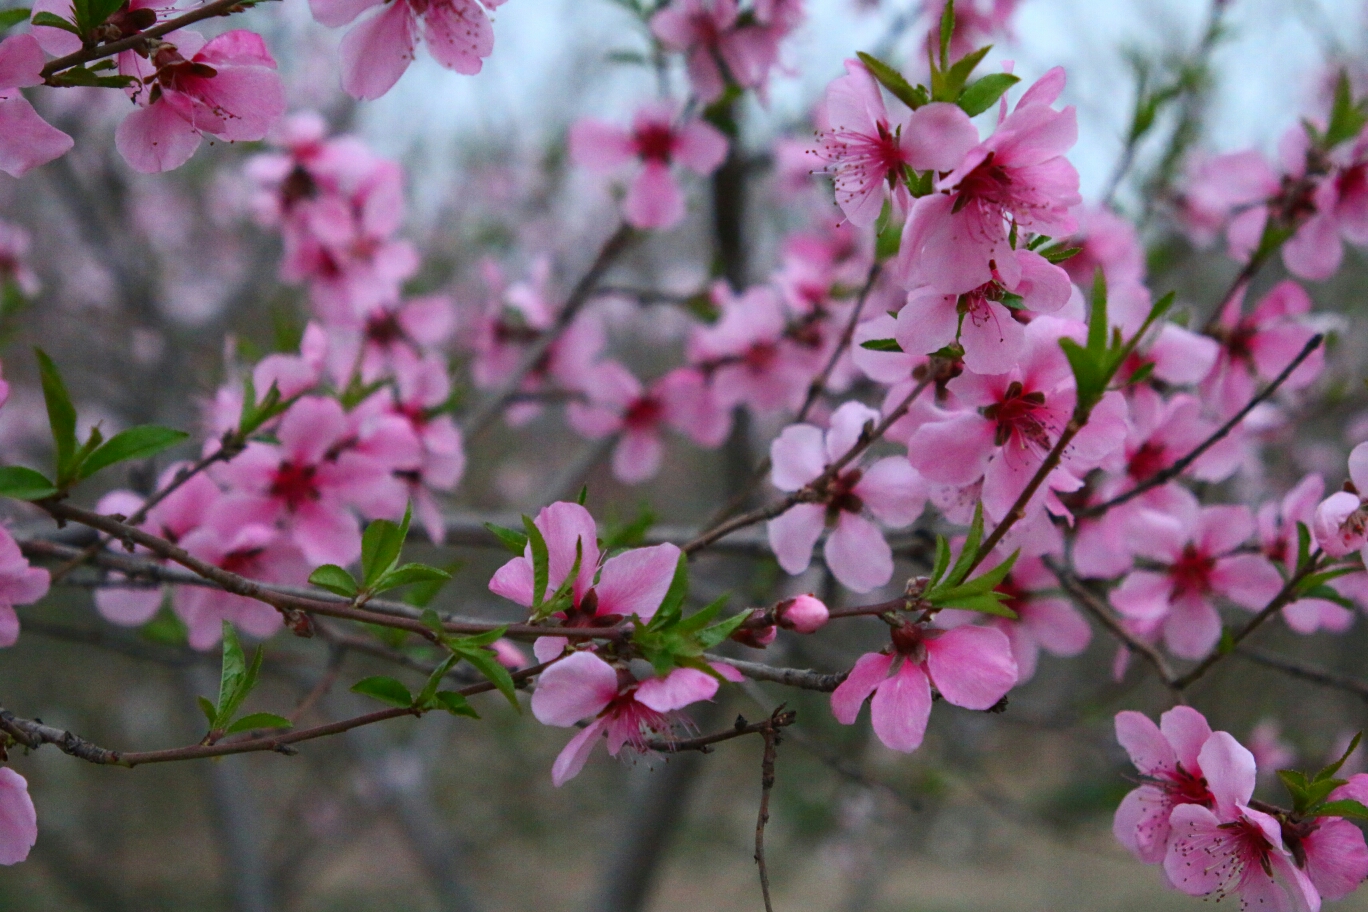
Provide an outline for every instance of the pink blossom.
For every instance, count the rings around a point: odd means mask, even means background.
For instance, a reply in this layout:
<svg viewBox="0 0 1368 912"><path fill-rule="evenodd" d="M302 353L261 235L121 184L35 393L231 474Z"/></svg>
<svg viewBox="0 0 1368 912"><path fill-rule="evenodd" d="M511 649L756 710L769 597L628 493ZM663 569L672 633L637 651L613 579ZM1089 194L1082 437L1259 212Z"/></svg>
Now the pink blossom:
<svg viewBox="0 0 1368 912"><path fill-rule="evenodd" d="M912 202L904 181L907 170L952 171L978 141L978 134L968 116L957 105L941 102L921 106L902 122L891 123L879 87L863 64L852 59L845 62L847 75L830 83L825 96L827 130L819 131L815 153L827 163L827 172L833 176L836 200L849 220L859 227L870 225L878 218L883 203L891 197L896 215L905 215Z"/></svg>
<svg viewBox="0 0 1368 912"><path fill-rule="evenodd" d="M360 528L356 517L349 508L354 506L370 517L397 519L404 511L408 493L393 471L417 462L418 441L398 435L390 447L401 452L402 460L365 455L357 451L358 431L336 400L304 396L287 411L277 431L279 445L253 442L242 454L218 470L218 478L253 501L259 522L282 525L312 564L348 564L360 555Z"/></svg>
<svg viewBox="0 0 1368 912"><path fill-rule="evenodd" d="M1010 21L1020 0L956 0L954 7L954 23L949 52L951 62L958 60L986 43L991 43L1002 37L1010 37ZM925 21L929 27L924 47L938 57L940 50L940 21L945 7L945 3L930 3L925 5ZM924 61L926 51L920 56Z"/></svg>
<svg viewBox="0 0 1368 912"><path fill-rule="evenodd" d="M930 285L912 289L898 314L894 335L905 352L929 355L949 346L960 346L965 367L978 374L998 374L1012 370L1026 346L1025 324L1017 318L1057 312L1069 302L1073 289L1064 271L1030 250L1013 252L1020 267L1018 280L1011 284L995 278L978 287L962 293L945 293Z"/></svg>
<svg viewBox="0 0 1368 912"><path fill-rule="evenodd" d="M120 56L120 71L142 82L133 95L141 106L122 121L116 133L116 145L127 162L137 171L152 173L174 169L185 163L199 146L202 134L212 134L229 141L263 139L273 122L284 113L286 105L282 83L275 71L276 65L259 34L236 29L205 42L198 34L186 31L177 32L177 46L162 45L146 59L130 52Z"/></svg>
<svg viewBox="0 0 1368 912"><path fill-rule="evenodd" d="M1216 365L1201 386L1202 395L1223 415L1230 415L1242 408L1254 395L1259 384L1269 382L1289 366L1316 333L1305 318L1311 308L1311 302L1303 287L1288 279L1279 283L1264 296L1249 314L1242 314L1243 288L1224 306L1213 333L1222 346ZM1313 352L1292 372L1282 389L1293 391L1306 388L1318 377L1324 366L1323 346Z"/></svg>
<svg viewBox="0 0 1368 912"><path fill-rule="evenodd" d="M951 704L974 710L986 710L997 704L1018 680L1018 670L1006 636L996 629L967 625L944 631L922 625L905 624L893 632L893 646L884 652L863 654L842 684L831 694L832 713L841 724L853 724L866 699L872 694L871 717L874 732L886 747L909 753L921 746L932 705L932 685Z"/></svg>
<svg viewBox="0 0 1368 912"><path fill-rule="evenodd" d="M1058 588L1058 582L1039 557L1021 556L996 590L1006 596L1002 603L1017 614L1017 620L994 620L994 625L1008 637L1019 672L1019 682L1025 682L1034 676L1041 649L1055 656L1068 657L1082 654L1091 640L1091 628L1069 600L1049 593Z"/></svg>
<svg viewBox="0 0 1368 912"><path fill-rule="evenodd" d="M947 294L968 292L995 280L1011 289L1021 281L1022 264L1009 241L1010 229L1056 236L1072 234L1078 226L1070 210L1080 202L1077 172L1063 155L1077 139L1076 115L1072 106L1059 112L1049 107L1063 86L1063 72L1056 68L1031 87L991 137L968 152L954 171L937 181L935 193L916 200L909 214L899 253L899 271L909 288L930 287Z"/></svg>
<svg viewBox="0 0 1368 912"><path fill-rule="evenodd" d="M589 627L611 625L633 616L648 621L659 607L669 589L679 561L679 548L669 543L626 551L601 562L594 519L584 507L570 502L556 502L542 509L534 521L547 543L549 579L543 593L535 593L535 575L530 542L523 555L506 562L491 578L489 590L526 607L549 597L568 579L578 560L578 570L570 589L571 606L558 614L565 627ZM559 654L565 642L564 638L544 637L536 643L538 659L544 662Z"/></svg>
<svg viewBox="0 0 1368 912"><path fill-rule="evenodd" d="M1164 860L1164 870L1173 886L1190 895L1223 897L1239 893L1243 908L1262 906L1274 909L1320 909L1320 896L1308 875L1296 865L1283 840L1280 822L1269 814L1248 807L1256 782L1256 767L1253 755L1226 732L1215 732L1203 745L1198 760L1209 786L1213 800L1209 806L1193 803L1178 804L1169 816L1172 833Z"/></svg>
<svg viewBox="0 0 1368 912"><path fill-rule="evenodd" d="M1112 603L1126 619L1161 628L1171 652L1183 658L1201 658L1215 646L1221 635L1221 622L1212 598L1221 596L1248 610L1262 609L1282 588L1282 577L1262 554L1241 553L1241 547L1256 533L1253 516L1247 507L1231 505L1201 507L1194 496L1182 489L1173 490L1174 502L1164 514L1150 511L1145 521L1133 525L1131 547L1136 553L1164 565L1160 570L1134 570L1112 594Z"/></svg>
<svg viewBox="0 0 1368 912"><path fill-rule="evenodd" d="M0 289L10 282L23 294L29 296L35 295L41 287L40 281L27 262L30 251L30 236L23 228L0 220Z"/></svg>
<svg viewBox="0 0 1368 912"><path fill-rule="evenodd" d="M200 560L250 579L276 584L303 586L307 580L311 566L298 546L276 529L256 522L252 505L242 499L229 497L216 505L213 517L181 540L181 546ZM270 637L282 627L282 617L276 609L259 601L202 586L178 586L173 588L172 607L186 625L190 647L201 650L213 649L221 637L223 620L231 621L239 630L259 639Z"/></svg>
<svg viewBox="0 0 1368 912"><path fill-rule="evenodd" d="M1166 399L1150 386L1138 386L1131 391L1128 416L1129 420L1123 449L1114 455L1115 473L1099 487L1099 497L1107 500L1150 480L1190 454L1219 428L1216 423L1202 416L1203 404L1196 396L1178 393ZM1212 446L1185 470L1185 474L1207 482L1218 482L1230 477L1240 467L1246 453L1242 436L1237 433L1227 436Z"/></svg>
<svg viewBox="0 0 1368 912"><path fill-rule="evenodd" d="M552 766L553 785L559 787L579 773L599 739L606 737L609 755L616 757L625 745L640 753L649 753L651 739L670 740L677 725L688 725L677 711L692 703L713 698L719 686L718 678L696 668L676 668L666 675L639 681L624 667L614 667L589 651L578 651L557 661L541 673L532 700L533 715L544 724L568 728L588 717L594 720L571 739ZM731 681L741 677L729 666L719 664L713 669Z"/></svg>
<svg viewBox="0 0 1368 912"><path fill-rule="evenodd" d="M730 416L716 401L701 373L690 368L679 368L658 379L647 389L624 367L616 361L604 361L593 367L583 385L589 403L571 402L567 409L568 421L577 431L593 440L617 433L620 437L613 451L612 466L615 477L628 484L641 483L655 476L659 470L664 450L663 431L668 426L688 436L701 446L716 448L724 442L731 426Z"/></svg>
<svg viewBox="0 0 1368 912"><path fill-rule="evenodd" d="M36 811L28 792L26 779L9 767L0 767L0 865L12 865L24 861L37 840L37 828Z"/></svg>
<svg viewBox="0 0 1368 912"><path fill-rule="evenodd" d="M654 14L650 22L651 33L668 49L685 53L688 74L693 90L704 103L711 103L722 96L728 83L748 88L761 88L777 58L777 45L790 23L744 25L739 22L739 12L736 0L675 0Z"/></svg>
<svg viewBox="0 0 1368 912"><path fill-rule="evenodd" d="M12 646L17 641L20 625L13 606L31 604L40 600L47 594L50 583L49 572L45 569L31 567L22 554L17 543L7 529L0 525L0 647Z"/></svg>
<svg viewBox="0 0 1368 912"><path fill-rule="evenodd" d="M713 288L713 299L721 308L721 317L714 325L695 327L688 341L688 359L691 364L709 374L713 393L720 405L729 408L743 403L761 413L798 407L812 378L823 367L822 350L824 339L811 333L797 339L790 338L782 305L770 287L754 285L738 298L721 282Z"/></svg>
<svg viewBox="0 0 1368 912"><path fill-rule="evenodd" d="M1145 285L1145 253L1135 228L1130 222L1106 208L1081 206L1074 211L1079 225L1078 233L1062 242L1065 248L1075 248L1079 251L1059 264L1075 283L1086 289L1091 287L1098 269L1102 270L1107 282L1109 322L1122 328L1127 338L1139 329L1150 309L1150 294Z"/></svg>
<svg viewBox="0 0 1368 912"><path fill-rule="evenodd" d="M1360 443L1351 451L1348 461L1350 482L1346 489L1332 494L1316 507L1310 527L1318 546L1330 557L1337 558L1347 556L1357 549L1368 554L1368 511L1362 499L1362 492L1368 491L1368 443Z"/></svg>
<svg viewBox="0 0 1368 912"><path fill-rule="evenodd" d="M34 35L13 35L0 42L0 170L17 178L29 170L65 154L74 144L71 137L50 125L39 116L32 106L18 91L20 87L40 85L43 81L41 72L46 60Z"/></svg>
<svg viewBox="0 0 1368 912"><path fill-rule="evenodd" d="M829 531L823 550L826 563L840 583L857 592L867 592L888 582L893 572L892 552L877 525L863 515L866 509L882 523L895 527L909 525L923 511L927 488L914 469L898 457L888 457L865 467L857 459L813 492L815 499L800 502L767 524L770 543L781 566L792 575L804 571L810 563L812 550L824 530ZM771 445L772 481L781 491L796 492L815 481L857 444L865 424L879 422L879 413L857 402L847 402L837 409L826 432L810 424L789 425Z"/></svg>
<svg viewBox="0 0 1368 912"><path fill-rule="evenodd" d="M932 483L965 486L983 478L982 500L986 514L999 519L1011 508L1057 441L1074 412L1075 394L1072 373L1057 342L1063 333L1077 333L1077 327L1048 317L1038 317L1027 326L1025 349L1017 367L1003 374L981 375L967 371L946 384L962 408L923 424L909 440L909 461ZM1102 463L1124 440L1126 406L1120 394L1112 391L1093 409L1091 418L1066 449L1059 464L1032 499L1032 509L1045 502L1056 513L1068 512L1051 492L1076 490L1082 486L1081 475Z"/></svg>
<svg viewBox="0 0 1368 912"><path fill-rule="evenodd" d="M629 131L592 118L580 120L572 127L569 138L570 155L580 165L598 173L613 173L632 163L639 163L639 169L628 190L624 203L624 214L628 223L639 229L663 229L672 227L682 221L686 210L684 197L671 171L671 165L676 163L701 175L711 174L727 156L727 139L718 129L699 119L689 119L676 127L674 110L671 106L654 105L638 110Z"/></svg>
<svg viewBox="0 0 1368 912"><path fill-rule="evenodd" d="M1295 572L1298 550L1298 524L1304 524L1309 530L1315 527L1315 509L1324 492L1324 480L1315 473L1306 476L1279 501L1266 502L1257 512L1259 548L1268 559L1289 573ZM1333 632L1345 632L1353 622L1353 612L1332 600L1322 598L1299 598L1282 609L1282 617L1293 630L1307 635L1321 629ZM1337 581L1332 580L1329 585L1334 586Z"/></svg>
<svg viewBox="0 0 1368 912"><path fill-rule="evenodd" d="M1117 839L1143 862L1152 864L1164 861L1170 837L1170 817L1173 809L1182 803L1211 808L1215 802L1201 764L1201 752L1213 734L1205 718L1197 711L1185 706L1178 706L1162 714L1159 727L1143 714L1132 711L1119 712L1115 719L1116 737L1127 752L1142 778L1141 784L1126 795L1114 815L1113 832Z"/></svg>
<svg viewBox="0 0 1368 912"><path fill-rule="evenodd" d="M494 38L489 12L505 0L395 0L387 4L380 0L311 0L310 7L316 19L326 27L346 26L371 7L382 6L381 11L353 27L343 39L341 47L343 89L359 100L375 100L394 86L412 62L419 35L420 21L429 51L440 65L463 75L475 75L482 69L483 59L492 53Z"/></svg>
<svg viewBox="0 0 1368 912"><path fill-rule="evenodd" d="M1178 213L1180 220L1195 243L1205 247L1214 241L1236 210L1246 211L1251 204L1263 202L1276 194L1280 186L1279 178L1263 156L1255 149L1216 156L1195 155L1189 161L1185 176L1185 189L1178 201Z"/></svg>

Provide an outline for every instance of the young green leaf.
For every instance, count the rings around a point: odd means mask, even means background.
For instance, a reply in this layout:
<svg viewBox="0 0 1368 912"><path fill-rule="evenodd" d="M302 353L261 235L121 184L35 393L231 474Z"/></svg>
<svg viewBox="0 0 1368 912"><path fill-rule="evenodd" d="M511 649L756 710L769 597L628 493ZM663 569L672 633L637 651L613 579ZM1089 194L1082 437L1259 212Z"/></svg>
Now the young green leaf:
<svg viewBox="0 0 1368 912"><path fill-rule="evenodd" d="M1352 87L1346 72L1341 71L1336 86L1331 115L1323 140L1325 148L1329 149L1359 135L1368 120L1364 101L1355 102L1352 95Z"/></svg>
<svg viewBox="0 0 1368 912"><path fill-rule="evenodd" d="M408 707L413 705L414 699L406 687L400 682L392 678L381 676L371 676L360 681L351 687L352 692L371 697L385 703L398 707Z"/></svg>
<svg viewBox="0 0 1368 912"><path fill-rule="evenodd" d="M945 587L951 587L958 586L964 579L977 556L977 552L984 529L984 522L981 502L976 504L968 535L959 555L945 581Z"/></svg>
<svg viewBox="0 0 1368 912"><path fill-rule="evenodd" d="M420 608L426 608L441 590L447 581L463 566L463 562L459 560L449 562L444 568L439 568L445 575L444 577L412 584L402 597L405 602Z"/></svg>
<svg viewBox="0 0 1368 912"><path fill-rule="evenodd" d="M450 572L419 563L409 563L394 568L380 577L374 586L374 591L380 592L416 583L443 583L450 579Z"/></svg>
<svg viewBox="0 0 1368 912"><path fill-rule="evenodd" d="M75 24L52 13L43 11L32 15L31 25L57 28L65 30L79 37L80 33Z"/></svg>
<svg viewBox="0 0 1368 912"><path fill-rule="evenodd" d="M1356 800L1350 799L1342 799L1324 803L1315 808L1315 816L1338 817L1356 819L1368 819L1368 808Z"/></svg>
<svg viewBox="0 0 1368 912"><path fill-rule="evenodd" d="M959 106L970 116L976 116L992 107L1007 90L1020 81L1019 77L1005 73L995 73L983 76L965 88L958 99Z"/></svg>
<svg viewBox="0 0 1368 912"><path fill-rule="evenodd" d="M955 22L954 0L948 0L943 10L939 26L939 49L940 69L945 70L949 65L949 50L953 35Z"/></svg>
<svg viewBox="0 0 1368 912"><path fill-rule="evenodd" d="M56 365L41 349L34 348L35 354L39 363L40 379L56 453L57 471L59 482L66 476L77 447L75 428L76 424L76 412Z"/></svg>
<svg viewBox="0 0 1368 912"><path fill-rule="evenodd" d="M18 466L0 467L0 495L22 500L40 500L58 493L58 489L43 475L35 470Z"/></svg>
<svg viewBox="0 0 1368 912"><path fill-rule="evenodd" d="M416 706L427 707L433 699L443 680L452 667L459 661L460 657L457 653L452 653L443 662L439 663L430 675L423 689L415 699Z"/></svg>
<svg viewBox="0 0 1368 912"><path fill-rule="evenodd" d="M860 343L860 347L868 350L880 352L890 352L901 353L903 350L897 340L892 338L885 339L872 339Z"/></svg>
<svg viewBox="0 0 1368 912"><path fill-rule="evenodd" d="M1315 780L1326 780L1334 776L1358 747L1362 739L1362 732L1358 732L1338 759L1318 772Z"/></svg>
<svg viewBox="0 0 1368 912"><path fill-rule="evenodd" d="M362 567L362 587L372 591L381 577L396 565L406 538L411 516L411 504L406 509L402 523L398 525L388 520L376 520L369 523L363 534L361 563Z"/></svg>
<svg viewBox="0 0 1368 912"><path fill-rule="evenodd" d="M248 677L246 659L234 627L229 621L223 620L222 625L222 662L220 688L217 706L216 726L222 726L230 720L237 697Z"/></svg>
<svg viewBox="0 0 1368 912"><path fill-rule="evenodd" d="M197 696L197 705L206 718L207 722L211 729L215 726L215 722L217 717L217 709L214 703L204 696Z"/></svg>
<svg viewBox="0 0 1368 912"><path fill-rule="evenodd" d="M928 582L928 588L934 588L948 568L951 554L949 546L945 537L941 535L936 535L935 556L932 572Z"/></svg>
<svg viewBox="0 0 1368 912"><path fill-rule="evenodd" d="M29 19L32 10L26 8L17 8L0 11L0 32L6 31L16 25Z"/></svg>
<svg viewBox="0 0 1368 912"><path fill-rule="evenodd" d="M293 723L280 715L263 712L250 714L235 721L226 729L225 734L233 734L245 731L260 729L280 729L293 727Z"/></svg>
<svg viewBox="0 0 1368 912"><path fill-rule="evenodd" d="M689 586L687 557L681 553L669 588L666 593L658 610L652 619L651 626L655 627L668 625L680 617L684 601L687 596Z"/></svg>
<svg viewBox="0 0 1368 912"><path fill-rule="evenodd" d="M187 439L190 435L183 431L152 425L144 425L127 429L116 434L93 451L88 458L82 461L77 472L78 479L84 479L118 462L149 457Z"/></svg>
<svg viewBox="0 0 1368 912"><path fill-rule="evenodd" d="M540 611L549 585L549 553L545 539L540 530L530 517L523 516L524 529L531 549L534 582L533 593L533 606L535 611Z"/></svg>
<svg viewBox="0 0 1368 912"><path fill-rule="evenodd" d="M523 556L529 539L526 534L487 521L484 526L489 531L512 553L517 556Z"/></svg>
<svg viewBox="0 0 1368 912"><path fill-rule="evenodd" d="M928 102L925 91L919 87L914 87L895 69L872 55L862 52L857 52L857 56L879 83L897 98L911 109L915 110Z"/></svg>
<svg viewBox="0 0 1368 912"><path fill-rule="evenodd" d="M713 648L730 637L751 615L751 611L743 611L726 620L705 628L698 633L697 641L704 650Z"/></svg>
<svg viewBox="0 0 1368 912"><path fill-rule="evenodd" d="M581 506L584 506L587 500L588 494L588 487L586 482L581 488L576 499L576 503Z"/></svg>
<svg viewBox="0 0 1368 912"><path fill-rule="evenodd" d="M439 691L434 695L433 702L436 708L442 709L455 716L465 716L471 718L480 719L479 715L469 703L464 696L453 691Z"/></svg>
<svg viewBox="0 0 1368 912"><path fill-rule="evenodd" d="M491 682L517 711L521 713L521 707L517 700L514 683L507 669L500 663L492 652L482 647L474 648L452 644L457 653L474 667Z"/></svg>
<svg viewBox="0 0 1368 912"><path fill-rule="evenodd" d="M358 590L355 580L349 572L340 566L331 564L325 564L315 569L308 578L308 582L313 585L346 598L354 598Z"/></svg>
<svg viewBox="0 0 1368 912"><path fill-rule="evenodd" d="M970 75L990 50L992 46L985 46L968 54L943 72L939 91L943 94L935 99L953 102L961 96Z"/></svg>

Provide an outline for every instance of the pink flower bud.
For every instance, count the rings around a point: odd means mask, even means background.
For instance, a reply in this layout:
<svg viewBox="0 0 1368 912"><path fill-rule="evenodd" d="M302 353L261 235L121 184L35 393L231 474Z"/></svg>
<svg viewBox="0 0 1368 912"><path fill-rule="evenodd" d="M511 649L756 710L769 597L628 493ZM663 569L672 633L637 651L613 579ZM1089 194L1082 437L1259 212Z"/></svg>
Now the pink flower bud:
<svg viewBox="0 0 1368 912"><path fill-rule="evenodd" d="M773 642L777 635L777 627L772 624L760 626L751 626L764 620L766 612L760 609L756 609L752 613L750 620L731 635L731 639L753 648L761 649L765 648Z"/></svg>
<svg viewBox="0 0 1368 912"><path fill-rule="evenodd" d="M822 601L809 594L782 602L777 606L776 613L779 625L787 629L794 630L800 633L811 634L826 624L829 618L829 610Z"/></svg>
<svg viewBox="0 0 1368 912"><path fill-rule="evenodd" d="M492 648L499 663L510 670L517 670L527 666L526 656L520 648L508 639L502 638L492 644Z"/></svg>

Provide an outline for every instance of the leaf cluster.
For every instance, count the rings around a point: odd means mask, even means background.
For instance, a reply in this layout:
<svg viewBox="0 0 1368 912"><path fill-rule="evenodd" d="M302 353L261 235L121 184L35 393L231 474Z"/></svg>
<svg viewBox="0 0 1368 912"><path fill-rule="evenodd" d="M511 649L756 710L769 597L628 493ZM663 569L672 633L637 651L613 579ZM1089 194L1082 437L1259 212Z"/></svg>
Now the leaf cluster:
<svg viewBox="0 0 1368 912"><path fill-rule="evenodd" d="M392 589L415 584L438 587L452 577L449 571L419 563L399 563L402 547L407 538L411 517L411 505L406 509L402 522L397 524L387 520L376 520L367 525L362 538L361 579L357 580L349 571L335 564L325 564L314 570L308 579L311 584L361 604L378 594ZM431 591L422 593L424 604L437 594L433 587Z"/></svg>
<svg viewBox="0 0 1368 912"><path fill-rule="evenodd" d="M238 717L238 710L256 685L263 658L263 648L258 646L251 661L247 660L233 625L225 619L222 630L222 663L220 687L217 703L202 696L198 697L198 703L209 724L209 730L204 743L212 743L223 736L251 730L291 728L292 724L287 718L271 713L261 712Z"/></svg>
<svg viewBox="0 0 1368 912"><path fill-rule="evenodd" d="M1017 619L1016 613L1004 604L1007 595L996 590L1014 566L1019 554L1018 550L995 567L970 580L965 579L977 560L984 529L982 504L976 506L967 538L952 567L950 546L944 536L937 535L935 559L932 572L919 598L937 609L955 609L973 611L1011 619Z"/></svg>
<svg viewBox="0 0 1368 912"><path fill-rule="evenodd" d="M717 673L704 657L704 653L728 639L750 616L750 612L744 611L724 620L716 621L729 599L724 595L692 615L684 616L683 608L689 589L687 556L681 554L670 586L659 608L647 623L633 617L632 644L644 659L648 660L658 675L664 675L678 667L693 667L717 678Z"/></svg>
<svg viewBox="0 0 1368 912"><path fill-rule="evenodd" d="M1342 766L1358 746L1363 733L1357 733L1341 757L1310 777L1299 771L1290 769L1278 770L1277 774L1293 799L1293 813L1301 818L1331 817L1368 819L1368 807L1353 799L1327 800L1330 794L1349 780L1335 778Z"/></svg>

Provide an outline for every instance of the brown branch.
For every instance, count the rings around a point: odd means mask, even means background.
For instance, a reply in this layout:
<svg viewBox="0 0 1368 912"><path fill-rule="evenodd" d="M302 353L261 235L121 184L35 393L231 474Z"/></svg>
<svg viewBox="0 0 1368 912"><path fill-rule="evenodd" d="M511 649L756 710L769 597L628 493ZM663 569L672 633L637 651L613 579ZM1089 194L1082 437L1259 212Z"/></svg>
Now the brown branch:
<svg viewBox="0 0 1368 912"><path fill-rule="evenodd" d="M519 392L523 381L538 365L558 338L568 327L590 297L600 278L637 237L631 226L622 223L603 245L594 261L569 294L554 323L549 327L530 345L516 368L495 393L478 406L462 424L462 431L466 439L470 440L487 428L489 424L501 414L505 406Z"/></svg>
<svg viewBox="0 0 1368 912"><path fill-rule="evenodd" d="M848 677L848 672L825 674L802 669L775 667L759 663L718 656L708 655L709 659L731 665L748 678L759 681L765 681L802 689L828 693L833 691Z"/></svg>
<svg viewBox="0 0 1368 912"><path fill-rule="evenodd" d="M147 40L160 37L205 19L229 15L246 9L241 5L244 0L215 0L175 18L155 25L134 35L101 45L84 48L80 51L49 61L43 68L40 75L46 80L60 71L142 46Z"/></svg>
<svg viewBox="0 0 1368 912"><path fill-rule="evenodd" d="M136 526L144 522L150 511L191 479L219 461L228 461L242 451L243 446L235 440L235 431L226 433L218 449L189 467L183 469L163 488L150 495L134 514L123 520L127 525ZM112 541L112 537L98 538L78 554L51 571L51 581L57 583L72 571L90 559Z"/></svg>
<svg viewBox="0 0 1368 912"><path fill-rule="evenodd" d="M871 429L862 431L858 440L845 454L829 465L817 479L775 503L738 516L702 533L681 547L685 554L693 554L735 531L778 516L798 503L821 501L823 489L849 464L885 435L889 428L906 414L915 400L935 379L929 378L919 382L900 404Z"/></svg>
<svg viewBox="0 0 1368 912"><path fill-rule="evenodd" d="M281 612L291 626L309 623L303 615L321 615L404 630L434 641L437 637L422 621L412 616L416 610L404 605L405 615L355 607L350 601L322 594L306 596L287 591L289 587L280 587L251 580L198 559L173 543L109 517L58 501L48 500L35 503L60 522L72 521L106 533L117 539L143 546L159 557L176 563L225 591L268 604ZM564 628L536 625L467 620L445 620L442 625L444 632L458 634L477 634L504 627L507 636L524 639L550 635L594 639L620 639L630 635L632 628L628 624L599 628Z"/></svg>
<svg viewBox="0 0 1368 912"><path fill-rule="evenodd" d="M1249 661L1303 680L1349 693L1368 703L1368 683L1254 648L1246 645L1235 650L1235 654Z"/></svg>
<svg viewBox="0 0 1368 912"><path fill-rule="evenodd" d="M775 767L777 756L777 749L780 739L777 726L772 722L782 714L782 705L773 712L770 726L761 732L764 742L764 750L762 756L762 788L755 831L755 849L754 858L757 863L764 904L766 912L773 912L765 853L764 839L765 829L769 819L769 803L775 780Z"/></svg>
<svg viewBox="0 0 1368 912"><path fill-rule="evenodd" d="M1318 333L1310 339L1296 357L1283 369L1281 373L1224 424L1191 451L1167 468L1158 472L1128 491L1100 504L1078 511L1076 516L1084 518L1095 517L1179 476L1216 443L1223 439L1259 405L1268 399L1287 381L1290 376L1323 342L1324 336Z"/></svg>
<svg viewBox="0 0 1368 912"><path fill-rule="evenodd" d="M647 749L663 753L685 751L698 751L702 753L710 753L713 745L748 735L772 731L792 725L796 721L797 715L795 711L777 712L763 722L749 723L741 716L737 717L735 725L730 729L712 734L688 739L652 739L645 742Z"/></svg>

